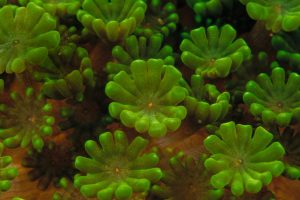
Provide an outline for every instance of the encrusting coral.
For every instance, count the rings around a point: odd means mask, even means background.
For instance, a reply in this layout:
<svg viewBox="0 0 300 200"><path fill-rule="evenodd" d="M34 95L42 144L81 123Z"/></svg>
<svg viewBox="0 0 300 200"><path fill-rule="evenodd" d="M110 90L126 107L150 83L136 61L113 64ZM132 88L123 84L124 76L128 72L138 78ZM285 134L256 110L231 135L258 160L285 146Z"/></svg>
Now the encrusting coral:
<svg viewBox="0 0 300 200"><path fill-rule="evenodd" d="M55 19L42 8L33 3L29 3L26 7L17 7L12 5L8 5L0 8L0 38L1 36L0 45L0 73L6 72L7 73L20 73L34 65L41 64L47 57L49 49L57 47L60 41L60 36L59 32L55 31L56 23Z"/></svg>
<svg viewBox="0 0 300 200"><path fill-rule="evenodd" d="M12 157L3 155L4 147L3 143L0 142L0 191L2 192L6 191L10 189L12 185L11 181L18 175L18 171L17 168L13 167L8 167L12 162Z"/></svg>
<svg viewBox="0 0 300 200"><path fill-rule="evenodd" d="M114 61L107 63L106 68L106 72L112 77L116 74L122 70L127 71L125 72L130 72L130 64L135 60L139 59L143 60L147 60L151 58L164 60L164 63L168 65L174 65L175 61L173 54L173 50L171 46L167 45L163 45L163 36L160 34L156 34L149 37L142 36L138 37L132 35L126 38L122 46L118 45L113 48L112 53L113 58L114 56Z"/></svg>
<svg viewBox="0 0 300 200"><path fill-rule="evenodd" d="M228 76L230 72L236 70L245 60L250 59L251 51L247 44L244 40L240 38L235 41L236 35L236 31L233 27L227 24L220 29L216 26L211 26L207 28L202 27L195 29L190 32L191 39L184 39L181 44L180 48L182 52L181 59L184 64L190 68L195 70L196 74L211 78L224 77Z"/></svg>
<svg viewBox="0 0 300 200"><path fill-rule="evenodd" d="M296 73L291 73L287 79L284 69L279 67L275 67L272 71L271 77L264 73L259 74L257 77L257 82L251 80L247 83L246 87L246 91L243 96L243 100L250 108L250 112L256 117L260 117L264 123L269 125L274 123L283 126L287 126L294 120L300 120L300 106L299 102L300 98L300 76Z"/></svg>
<svg viewBox="0 0 300 200"><path fill-rule="evenodd" d="M163 199L182 200L191 200L189 199L198 200L216 200L222 197L224 192L223 189L213 189L209 182L210 175L205 169L203 161L205 157L197 159L186 155L181 151L174 156L169 159L170 170L169 168L164 171L164 175L161 181L161 184L153 186L152 191L155 195Z"/></svg>
<svg viewBox="0 0 300 200"><path fill-rule="evenodd" d="M203 124L210 124L223 119L227 114L230 108L229 99L230 101L230 96L229 92L222 92L224 93L219 92L215 85L211 84L205 84L203 78L199 75L192 75L191 80L191 86L187 85L189 93L184 102L185 107L187 108L188 114L192 116L196 119L198 123Z"/></svg>
<svg viewBox="0 0 300 200"><path fill-rule="evenodd" d="M165 135L169 131L174 131L179 128L181 122L186 116L186 108L177 104L181 103L184 100L187 94L187 90L179 85L179 81L182 77L181 72L171 65L164 65L163 60L155 59L149 59L148 61L136 60L130 64L130 75L123 70L114 76L113 80L107 83L105 90L106 95L114 101L109 106L109 112L112 117L120 119L125 126L134 127L139 133L147 132L152 137L160 137Z"/></svg>
<svg viewBox="0 0 300 200"><path fill-rule="evenodd" d="M112 42L116 42L122 40L129 35L135 31L137 25L139 25L143 20L146 10L147 6L143 0L84 0L82 6L82 10L77 11L77 18L88 31L96 34L99 38L103 39L104 38Z"/></svg>
<svg viewBox="0 0 300 200"><path fill-rule="evenodd" d="M33 88L29 87L25 89L24 96L16 92L11 92L10 96L11 98L11 102L4 104L0 104L0 138L3 139L3 143L6 147L13 148L20 147L24 148L31 144L36 151L41 151L44 145L43 137L51 135L53 131L52 127L55 121L55 118L51 116L52 104L48 103L42 94L38 94Z"/></svg>
<svg viewBox="0 0 300 200"><path fill-rule="evenodd" d="M254 133L251 125L236 124L233 122L222 123L216 134L208 136L204 141L204 145L206 148L212 155L206 159L204 165L209 170L214 174L211 178L211 183L213 187L220 189L230 184L232 194L236 196L241 196L246 191L252 193L257 193L262 189L263 185L269 185L273 176L279 176L284 170L284 164L280 160L283 156L285 152L283 146L278 142L272 142L273 135L262 127L256 128Z"/></svg>
<svg viewBox="0 0 300 200"><path fill-rule="evenodd" d="M109 200L114 199L120 200L129 199L136 193L149 192L151 182L157 182L162 176L162 171L157 166L159 159L156 153L143 153L148 143L149 142L138 135L130 144L124 132L116 130L113 134L109 132L102 133L99 137L100 148L96 141L88 140L85 144L85 148L90 158L80 156L76 157L75 163L75 167L85 174L75 176L74 184L78 189L79 187L82 194L87 197L98 197L99 200L105 199Z"/></svg>
<svg viewBox="0 0 300 200"><path fill-rule="evenodd" d="M287 32L297 30L300 26L300 0L239 0L246 4L247 11L250 17L256 20L262 21L265 23L266 29L270 30L274 32L279 32L280 30L287 31Z"/></svg>

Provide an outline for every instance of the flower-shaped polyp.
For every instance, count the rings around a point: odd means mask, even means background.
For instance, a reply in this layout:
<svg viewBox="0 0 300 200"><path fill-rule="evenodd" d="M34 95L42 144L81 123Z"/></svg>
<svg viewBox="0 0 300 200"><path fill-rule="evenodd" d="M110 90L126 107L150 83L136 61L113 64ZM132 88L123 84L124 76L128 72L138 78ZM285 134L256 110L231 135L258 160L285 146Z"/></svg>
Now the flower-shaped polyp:
<svg viewBox="0 0 300 200"><path fill-rule="evenodd" d="M119 72L106 86L105 91L108 97L115 101L109 104L109 111L110 115L115 118L120 118L122 123L127 127L134 127L139 133L148 132L151 137L157 137L164 136L168 130L170 131L174 131L181 125L181 120L185 118L186 114L186 107L177 105L184 100L187 94L186 89L178 85L178 82L182 76L180 72L174 67L170 65L164 65L163 60L153 59L149 59L148 61L138 60L132 61L130 68L132 75L130 75L124 71Z"/></svg>
<svg viewBox="0 0 300 200"><path fill-rule="evenodd" d="M147 5L141 0L84 0L82 6L83 10L79 10L77 13L77 17L78 19L88 31L95 33L101 38L105 38L112 42L122 40L129 35L135 31L137 25L139 25L143 20Z"/></svg>
<svg viewBox="0 0 300 200"><path fill-rule="evenodd" d="M298 72L300 69L300 29L296 30L298 31L288 32L290 33L281 32L277 34L272 37L272 43L273 47L277 50L277 59L287 65L293 67L297 68Z"/></svg>
<svg viewBox="0 0 300 200"><path fill-rule="evenodd" d="M109 62L106 67L106 71L113 76L122 70L129 72L130 70L130 65L133 60L139 59L146 60L152 58L159 59L163 59L165 64L173 65L175 61L173 55L173 50L171 46L167 45L162 46L163 44L163 36L160 34L151 35L149 38L143 36L137 37L133 35L126 38L123 46L118 45L113 48L112 52L115 62Z"/></svg>
<svg viewBox="0 0 300 200"><path fill-rule="evenodd" d="M253 81L249 81L246 87L246 91L243 96L244 101L250 108L250 112L256 117L261 117L263 122L266 124L271 124L276 123L281 126L287 126L291 123L292 119L300 121L300 76L296 73L291 73L286 82L285 72L283 68L277 67L272 70L271 80L267 74L263 73L259 74L257 78L257 82Z"/></svg>
<svg viewBox="0 0 300 200"><path fill-rule="evenodd" d="M230 94L227 92L220 93L215 85L209 84L204 84L203 78L199 75L193 75L191 79L191 85L190 94L186 98L184 102L185 106L187 109L189 114L195 117L199 123L205 123L203 124L213 123L224 118L227 114L229 110L230 106L229 102L230 98Z"/></svg>
<svg viewBox="0 0 300 200"><path fill-rule="evenodd" d="M97 196L100 200L106 199L107 200L115 199L120 200L130 199L135 193L146 192L149 190L151 182L157 182L162 176L162 171L156 167L159 159L156 153L142 153L148 143L148 141L138 136L129 144L125 133L121 131L115 131L114 134L108 132L104 133L99 136L100 148L95 141L89 140L85 143L85 148L90 158L80 156L76 157L75 167L87 175L80 176L80 175L75 176L74 184L78 189L79 187L82 194L87 197L93 197Z"/></svg>
<svg viewBox="0 0 300 200"><path fill-rule="evenodd" d="M42 137L52 134L52 126L55 120L50 114L52 110L52 105L45 100L42 95L35 95L35 92L33 88L26 88L25 95L21 95L16 92L11 92L11 100L9 103L0 105L1 108L0 113L0 137L3 141L4 145L10 148L14 148L19 146L26 147L31 143L37 151L41 151L44 145Z"/></svg>
<svg viewBox="0 0 300 200"><path fill-rule="evenodd" d="M191 39L184 39L179 47L182 51L181 58L184 64L192 69L196 70L196 73L206 77L212 78L221 77L225 77L232 71L237 69L241 65L243 61L249 58L251 54L251 51L247 44L244 40L240 38L235 41L236 35L236 30L231 26L227 24L222 27L220 31L217 26L211 26L206 29L202 27L192 30L190 34Z"/></svg>
<svg viewBox="0 0 300 200"><path fill-rule="evenodd" d="M211 177L211 184L216 188L222 188L230 184L232 195L239 196L243 194L245 190L251 193L256 193L260 191L263 185L268 185L271 181L273 176L278 176L284 171L284 164L280 160L283 156L285 152L283 146L278 142L273 142L272 144L273 135L262 127L257 127L253 135L252 125L235 124L234 122L222 123L216 135L210 135L204 140L204 144L207 150L212 154L205 162L205 167L215 174Z"/></svg>
<svg viewBox="0 0 300 200"><path fill-rule="evenodd" d="M18 73L22 72L28 67L42 63L48 55L48 49L53 48L58 46L60 40L60 36L58 32L54 30L56 26L56 21L42 8L33 3L29 3L26 7L18 7L11 5L4 6L0 10L0 73L6 72L9 73Z"/></svg>
<svg viewBox="0 0 300 200"><path fill-rule="evenodd" d="M136 31L135 34L149 37L153 34L157 33L161 33L162 35L166 37L168 36L175 31L176 31L177 25L179 21L179 17L176 10L176 7L173 2L161 0L145 0L143 1L147 1L148 5L146 14L145 18L143 22L140 26L138 26Z"/></svg>
<svg viewBox="0 0 300 200"><path fill-rule="evenodd" d="M215 200L220 199L223 195L223 189L214 189L210 184L210 177L208 172L205 168L203 162L203 158L195 159L190 156L186 156L183 152L179 152L178 154L169 159L169 164L171 169L164 171L164 175L161 181L162 183L158 185L153 185L152 192L156 195L163 199L184 200Z"/></svg>
<svg viewBox="0 0 300 200"><path fill-rule="evenodd" d="M300 0L251 0L247 2L246 7L248 13L251 18L257 20L265 22L267 30L271 30L274 32L279 32L280 30L289 31L294 31L300 27Z"/></svg>
<svg viewBox="0 0 300 200"><path fill-rule="evenodd" d="M2 144L0 141L0 191L3 192L9 190L11 187L11 181L18 175L18 171L17 168L11 167L7 167L11 164L12 160L11 156L4 156L2 155L4 148L3 142Z"/></svg>
<svg viewBox="0 0 300 200"><path fill-rule="evenodd" d="M78 101L83 101L84 93L87 88L93 88L95 84L95 79L90 58L89 57L87 50L81 47L77 47L73 42L68 44L60 47L49 53L49 57L38 67L34 73L35 78L38 80L43 80L44 84L42 88L43 92L49 97L56 99L60 99L72 97Z"/></svg>
<svg viewBox="0 0 300 200"><path fill-rule="evenodd" d="M19 0L19 2L21 5L25 5L29 2L33 2L42 7L48 12L53 15L62 17L68 15L76 15L76 14L79 9L81 5L81 0Z"/></svg>

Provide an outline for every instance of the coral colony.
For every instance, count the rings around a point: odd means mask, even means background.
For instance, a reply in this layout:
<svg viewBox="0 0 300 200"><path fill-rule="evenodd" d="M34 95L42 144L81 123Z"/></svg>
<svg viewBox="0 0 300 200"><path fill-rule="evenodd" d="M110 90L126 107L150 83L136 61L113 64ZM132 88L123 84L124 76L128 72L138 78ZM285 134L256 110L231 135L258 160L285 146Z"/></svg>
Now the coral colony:
<svg viewBox="0 0 300 200"><path fill-rule="evenodd" d="M40 194L51 188L55 188L48 199L59 200L85 200L89 199L110 200L186 200L277 199L278 192L269 186L279 184L276 177L298 181L300 175L300 0L0 0L0 199L31 200L25 193L12 193L14 186L27 183L19 177L21 171L28 170L25 181L37 181L33 185Z"/></svg>

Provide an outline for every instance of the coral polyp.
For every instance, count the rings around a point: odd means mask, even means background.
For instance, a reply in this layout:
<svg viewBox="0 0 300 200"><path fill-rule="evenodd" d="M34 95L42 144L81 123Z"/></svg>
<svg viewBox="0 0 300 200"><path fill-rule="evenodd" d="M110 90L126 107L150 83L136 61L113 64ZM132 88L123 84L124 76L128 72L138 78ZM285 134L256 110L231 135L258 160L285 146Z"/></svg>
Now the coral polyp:
<svg viewBox="0 0 300 200"><path fill-rule="evenodd" d="M82 6L82 10L77 11L77 17L79 21L83 24L87 31L94 33L99 37L103 39L107 39L108 41L115 42L122 40L129 35L134 32L136 26L140 24L144 17L146 10L146 4L141 0L112 0L114 1L106 0L84 0Z"/></svg>
<svg viewBox="0 0 300 200"><path fill-rule="evenodd" d="M44 145L43 137L51 135L53 131L52 127L55 121L55 117L51 116L52 106L43 96L42 94L36 94L35 89L28 87L25 91L23 95L16 92L11 92L10 96L11 98L11 102L6 104L1 104L0 118L1 120L0 127L0 138L3 139L3 143L6 147L13 148L20 147L24 148L31 144L36 151L41 151Z"/></svg>
<svg viewBox="0 0 300 200"><path fill-rule="evenodd" d="M287 126L294 120L299 121L300 113L299 100L300 96L300 76L296 73L291 73L287 79L283 68L277 67L272 70L271 77L264 73L259 74L257 78L257 82L253 81L249 81L246 87L246 91L243 96L244 101L250 108L250 112L256 117L260 117L265 124L277 124L281 126Z"/></svg>
<svg viewBox="0 0 300 200"><path fill-rule="evenodd" d="M220 29L216 26L211 26L206 29L203 27L198 28L191 31L190 34L191 39L184 39L181 44L180 48L182 52L181 57L182 62L187 66L195 71L196 73L209 78L224 77L228 76L230 72L236 70L242 63L244 61L250 58L251 51L247 44L244 40L240 38L236 40L236 30L231 26L227 24Z"/></svg>
<svg viewBox="0 0 300 200"><path fill-rule="evenodd" d="M34 65L41 64L47 57L49 49L57 47L60 41L60 36L59 32L55 31L56 23L54 18L42 8L33 3L29 3L26 7L18 7L11 5L4 6L0 10L0 20L1 18L0 34L1 38L0 43L0 73L6 72L9 73L20 73Z"/></svg>
<svg viewBox="0 0 300 200"><path fill-rule="evenodd" d="M120 131L115 131L114 134L109 132L103 133L99 136L100 148L96 141L88 140L85 144L85 148L90 158L80 156L76 157L75 167L81 171L84 175L76 175L74 183L75 187L79 188L82 194L87 197L96 197L100 200L105 199L109 200L114 199L120 200L129 199L136 193L149 192L151 182L157 182L162 176L161 169L155 166L158 164L159 159L156 153L142 153L145 149L148 143L149 142L138 135L130 144L124 132Z"/></svg>
<svg viewBox="0 0 300 200"><path fill-rule="evenodd" d="M170 65L164 65L163 60L155 59L149 59L148 61L136 60L131 63L130 69L131 75L123 71L119 72L113 79L113 81L108 82L105 89L106 95L115 101L109 104L109 111L112 117L119 118L124 125L130 127L134 127L139 133L147 132L152 137L160 137L165 135L169 129L169 131L174 131L179 128L182 119L184 119L186 115L186 108L178 104L184 100L187 94L187 90L179 85L179 81L183 75L174 67Z"/></svg>
<svg viewBox="0 0 300 200"><path fill-rule="evenodd" d="M285 152L284 147L278 142L272 142L273 135L262 127L256 128L254 134L251 125L234 124L234 122L222 123L216 135L210 135L203 141L206 148L212 155L204 161L205 167L214 174L211 178L211 183L213 187L220 189L230 184L232 194L236 196L241 196L244 192L257 193L261 190L264 185L270 184L273 176L279 176L284 170L284 165L281 160Z"/></svg>

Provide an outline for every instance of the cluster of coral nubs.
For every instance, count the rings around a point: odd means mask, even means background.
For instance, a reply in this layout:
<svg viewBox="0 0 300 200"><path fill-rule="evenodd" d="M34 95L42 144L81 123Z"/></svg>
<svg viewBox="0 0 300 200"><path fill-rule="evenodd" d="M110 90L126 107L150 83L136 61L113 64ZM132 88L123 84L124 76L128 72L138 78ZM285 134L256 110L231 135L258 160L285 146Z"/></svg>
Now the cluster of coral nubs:
<svg viewBox="0 0 300 200"><path fill-rule="evenodd" d="M300 199L299 191L279 190L284 184L299 184L300 174L300 0L0 0L0 199L33 200L37 198L45 200L84 200L88 199L109 200L182 200L282 199L287 200Z"/></svg>

